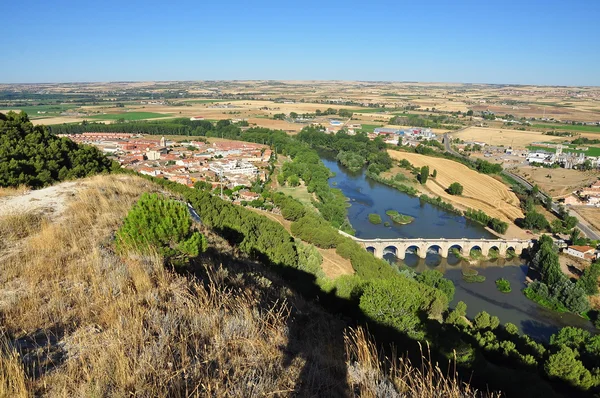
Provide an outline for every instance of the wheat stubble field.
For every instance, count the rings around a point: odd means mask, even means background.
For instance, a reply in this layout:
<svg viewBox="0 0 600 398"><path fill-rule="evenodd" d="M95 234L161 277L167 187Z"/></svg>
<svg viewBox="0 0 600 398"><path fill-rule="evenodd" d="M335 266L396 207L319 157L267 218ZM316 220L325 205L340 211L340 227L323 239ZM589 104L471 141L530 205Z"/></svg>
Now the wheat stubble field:
<svg viewBox="0 0 600 398"><path fill-rule="evenodd" d="M429 166L430 174L437 169L437 177L428 179L426 186L430 191L448 201L463 208L466 207L482 211L491 216L505 221L512 222L516 219L524 216L519 206L519 201L516 195L505 185L490 176L479 173L459 163L450 160L396 151L387 151L394 160L406 159L415 167ZM464 187L463 196L454 196L449 194L444 190L454 182L458 182Z"/></svg>
<svg viewBox="0 0 600 398"><path fill-rule="evenodd" d="M453 138L458 138L465 141L473 141L484 142L489 145L510 147L517 148L524 148L534 142L563 141L560 137L554 137L543 134L539 132L503 129L497 128L475 127L469 127L459 132L451 134Z"/></svg>

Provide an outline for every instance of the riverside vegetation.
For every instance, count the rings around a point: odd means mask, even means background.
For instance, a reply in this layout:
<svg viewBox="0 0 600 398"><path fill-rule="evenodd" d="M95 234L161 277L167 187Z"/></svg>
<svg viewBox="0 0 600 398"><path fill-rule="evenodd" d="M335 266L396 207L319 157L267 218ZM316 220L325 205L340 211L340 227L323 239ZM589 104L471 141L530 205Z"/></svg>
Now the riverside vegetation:
<svg viewBox="0 0 600 398"><path fill-rule="evenodd" d="M388 365L360 365L358 352L372 344L368 341L351 342L361 333L347 332L347 345L342 337L344 324L329 313L342 313L357 326L368 325L380 343L393 342L416 361L424 360L419 342L431 344L431 361L443 367L455 357L460 375L471 379L471 386L510 393L556 395L545 378L557 379L556 389L566 394L593 389L599 384L592 371L598 354L590 354L591 362L560 342L546 346L514 331L514 325L500 326L498 318L483 312L468 321L464 303L459 303L454 310L447 309L452 294L451 283L439 275L418 275L394 270L384 261L375 258L350 239L340 235L334 226L319 213L300 209L296 200L279 198L279 205L292 221L291 230L296 240L279 224L242 207L224 201L209 192L146 176L146 186L140 178L124 181L118 189L98 189L77 202L80 211L68 211L65 221L70 228L56 223L31 225L30 240L1 263L6 283L17 284L24 278L35 288L16 298L15 306L1 307L7 349L2 351L2 367L13 372L0 385L16 389L23 395L29 385L55 395L100 394L107 391L157 396L199 396L234 390L245 396L281 390L283 395L302 394L344 396L357 389L364 395L376 395L376 385L390 395L420 383L374 372ZM207 250L200 246L197 259L190 255L186 273L196 276L183 277L166 270L161 255L119 254L112 251L110 238L141 194L149 189L192 204L203 222L198 232L207 238ZM332 249L351 262L356 274L331 280L323 275L316 250L306 243ZM19 339L31 339L36 330L53 330L53 338L48 340L46 352L64 361L15 354ZM0 231L4 239L16 239L11 236L15 219L3 219ZM568 369L554 367L559 353L576 365ZM413 390L413 396L437 396L434 378L428 391ZM253 131L254 137L280 139L280 132ZM303 147L293 141L276 149L281 152ZM195 231L183 229L181 241L188 241ZM251 384L246 382L256 370L262 375ZM27 374L34 364L42 370ZM206 372L212 362L218 371ZM198 321L207 316L215 322ZM140 347L131 354L128 347ZM54 305L67 300L70 305Z"/></svg>

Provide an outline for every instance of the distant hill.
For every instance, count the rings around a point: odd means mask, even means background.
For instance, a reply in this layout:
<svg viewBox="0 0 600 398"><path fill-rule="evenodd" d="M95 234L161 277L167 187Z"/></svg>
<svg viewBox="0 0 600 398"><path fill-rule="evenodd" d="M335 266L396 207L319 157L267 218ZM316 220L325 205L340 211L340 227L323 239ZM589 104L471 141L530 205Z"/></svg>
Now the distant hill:
<svg viewBox="0 0 600 398"><path fill-rule="evenodd" d="M8 187L20 185L26 185L33 188L39 188L63 180L84 177L111 170L112 162L93 146L79 145L66 138L60 138L51 134L45 126L35 126L30 122L26 113L9 112L5 114L0 113L0 187Z"/></svg>

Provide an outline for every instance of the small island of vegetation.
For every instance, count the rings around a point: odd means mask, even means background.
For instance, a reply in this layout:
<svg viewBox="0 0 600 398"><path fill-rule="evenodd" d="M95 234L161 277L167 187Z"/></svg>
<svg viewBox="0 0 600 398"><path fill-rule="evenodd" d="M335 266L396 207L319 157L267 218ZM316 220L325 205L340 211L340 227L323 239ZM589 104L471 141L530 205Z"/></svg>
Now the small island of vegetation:
<svg viewBox="0 0 600 398"><path fill-rule="evenodd" d="M382 223L382 219L380 215L372 213L373 214L369 214L368 217L369 221L373 224L380 224Z"/></svg>
<svg viewBox="0 0 600 398"><path fill-rule="evenodd" d="M481 283L485 281L486 280L485 276L481 275L479 275L477 270L471 268L467 268L462 270L462 274L463 280L464 280L469 283Z"/></svg>
<svg viewBox="0 0 600 398"><path fill-rule="evenodd" d="M512 289L510 283L507 279L501 278L495 281L496 285L499 291L503 293L510 293Z"/></svg>
<svg viewBox="0 0 600 398"><path fill-rule="evenodd" d="M387 210L386 213L392 220L394 223L401 224L407 224L411 223L414 219L413 217L406 215L402 214L395 210Z"/></svg>

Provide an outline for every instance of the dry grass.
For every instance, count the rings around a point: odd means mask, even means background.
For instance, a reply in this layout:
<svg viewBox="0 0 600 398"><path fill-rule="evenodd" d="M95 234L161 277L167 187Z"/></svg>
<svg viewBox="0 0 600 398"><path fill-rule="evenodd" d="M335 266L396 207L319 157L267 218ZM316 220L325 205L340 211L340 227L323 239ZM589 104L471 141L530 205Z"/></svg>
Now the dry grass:
<svg viewBox="0 0 600 398"><path fill-rule="evenodd" d="M432 398L445 397L449 398L470 397L501 397L500 393L482 393L471 389L469 385L460 381L455 370L449 369L445 372L436 364L431 361L428 351L422 354L422 363L420 368L413 366L407 358L398 358L393 351L391 358L381 358L373 340L362 328L348 330L345 336L347 355L349 362L349 377L352 388L361 397L409 397Z"/></svg>
<svg viewBox="0 0 600 398"><path fill-rule="evenodd" d="M486 144L498 146L503 145L507 147L520 148L524 148L533 142L548 141L562 141L561 137L555 137L544 135L539 132L525 131L496 128L474 127L469 127L459 132L451 134L452 138L459 138L465 141L474 141L485 142Z"/></svg>
<svg viewBox="0 0 600 398"><path fill-rule="evenodd" d="M144 191L157 191L156 187L142 179L125 176L96 177L86 182L87 189L79 191L61 217L48 220L27 216L22 223L28 232L10 235L14 243L12 251L0 250L0 396L20 397L37 396L61 397L126 396L158 397L255 396L352 396L359 387L362 396L380 396L382 391L395 395L429 397L437 387L460 397L475 394L452 378L441 379L438 370L430 375L413 368L406 361L384 374L385 365L378 362L373 345L356 331L344 337L344 323L293 293L276 277L266 277L248 263L249 271L218 266L207 257L203 279L183 276L166 269L158 255L142 256L133 253L119 258L113 251L113 235L128 210ZM218 238L207 232L212 247L235 252ZM17 221L4 218L1 225L13 225Z"/></svg>
<svg viewBox="0 0 600 398"><path fill-rule="evenodd" d="M14 196L21 195L29 190L28 186L22 185L21 185L17 187L0 187L0 198L10 196Z"/></svg>
<svg viewBox="0 0 600 398"><path fill-rule="evenodd" d="M582 217L598 231L600 231L600 208L589 206L577 206L572 209Z"/></svg>
<svg viewBox="0 0 600 398"><path fill-rule="evenodd" d="M483 211L490 216L506 221L511 222L524 216L519 206L519 199L507 186L490 176L479 173L459 163L447 159L431 157L417 154L394 151L389 151L391 157L396 160L405 159L416 167L429 166L431 173L437 169L437 177L428 179L426 186L431 192L456 205ZM449 185L455 182L460 183L464 188L463 194L459 196L454 196L445 192Z"/></svg>
<svg viewBox="0 0 600 398"><path fill-rule="evenodd" d="M584 172L572 169L566 169L560 168L552 169L548 169L540 167L524 166L515 169L517 174L523 177L534 184L538 185L542 191L546 192L554 198L559 198L567 196L581 187L588 186L599 178L597 171L588 171Z"/></svg>

